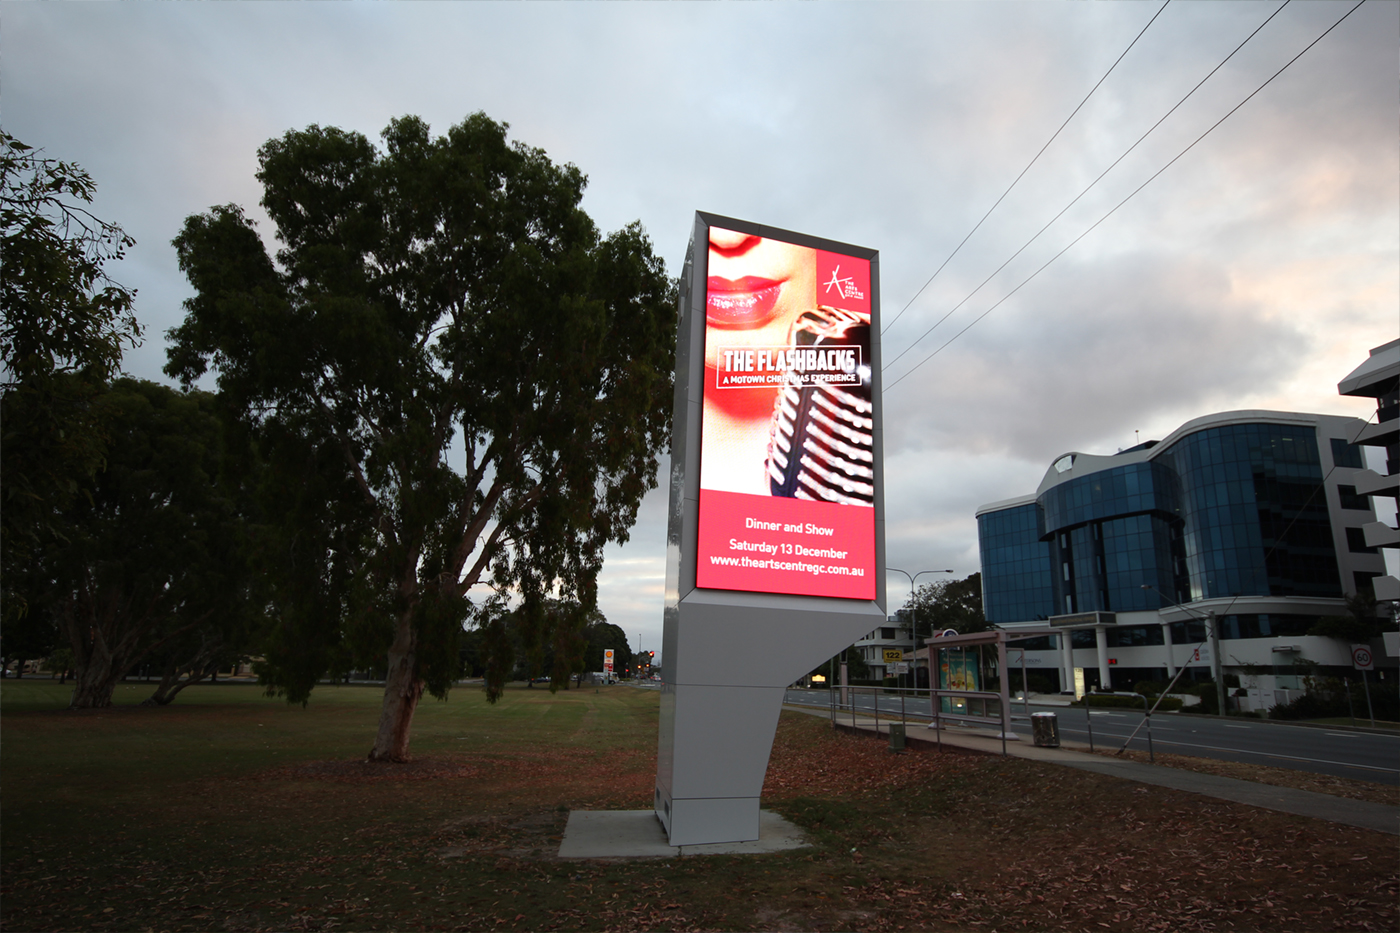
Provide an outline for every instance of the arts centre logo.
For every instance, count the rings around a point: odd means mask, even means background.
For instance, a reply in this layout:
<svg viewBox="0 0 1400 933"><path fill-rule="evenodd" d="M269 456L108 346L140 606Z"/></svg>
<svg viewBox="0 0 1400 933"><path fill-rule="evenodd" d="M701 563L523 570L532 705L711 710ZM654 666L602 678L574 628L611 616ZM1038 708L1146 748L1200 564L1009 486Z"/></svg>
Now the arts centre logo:
<svg viewBox="0 0 1400 933"><path fill-rule="evenodd" d="M838 265L832 271L831 279L825 283L825 294L829 296L833 290L839 298L864 300L865 296L857 287L852 276L840 277L840 266Z"/></svg>

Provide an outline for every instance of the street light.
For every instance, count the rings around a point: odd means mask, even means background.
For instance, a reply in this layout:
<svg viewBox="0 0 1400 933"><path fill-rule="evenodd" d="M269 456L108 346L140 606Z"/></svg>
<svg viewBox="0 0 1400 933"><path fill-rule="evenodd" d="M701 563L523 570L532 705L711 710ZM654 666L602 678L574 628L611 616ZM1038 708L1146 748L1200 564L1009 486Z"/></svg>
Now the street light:
<svg viewBox="0 0 1400 933"><path fill-rule="evenodd" d="M905 570L886 566L887 572L898 572L905 575L909 580L911 587L911 601L915 592L915 582L920 575L935 573L954 573L952 569L930 570L923 570L911 575ZM913 653L917 652L917 609L911 606L911 641ZM931 698L933 687L933 664L930 658L929 671ZM916 673L917 667L916 659L912 662L914 666L913 687L917 694L917 678Z"/></svg>

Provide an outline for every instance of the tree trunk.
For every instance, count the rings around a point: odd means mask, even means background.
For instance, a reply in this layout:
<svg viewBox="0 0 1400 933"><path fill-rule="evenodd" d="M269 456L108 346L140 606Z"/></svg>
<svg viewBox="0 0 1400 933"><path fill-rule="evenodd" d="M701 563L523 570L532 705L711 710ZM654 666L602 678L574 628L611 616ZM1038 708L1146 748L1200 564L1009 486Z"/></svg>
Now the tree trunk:
<svg viewBox="0 0 1400 933"><path fill-rule="evenodd" d="M218 655L224 644L222 636L201 636L198 648L191 653L182 655L172 654L165 663L160 682L152 696L142 702L143 706L167 706L181 690L210 676L212 681L216 680L218 665Z"/></svg>
<svg viewBox="0 0 1400 933"><path fill-rule="evenodd" d="M104 652L94 652L87 664L78 669L75 678L75 686L70 703L70 709L108 708L112 706L112 697L115 687L121 676L121 670L113 665L111 657Z"/></svg>
<svg viewBox="0 0 1400 933"><path fill-rule="evenodd" d="M142 706L162 706L169 705L180 691L204 678L208 672L208 666L201 665L183 671L175 669L174 665L166 671L152 696L143 701Z"/></svg>
<svg viewBox="0 0 1400 933"><path fill-rule="evenodd" d="M408 761L412 720L426 683L417 675L416 652L416 633L413 626L413 613L410 609L400 613L394 640L389 649L381 718L375 743L368 756L369 760L400 762Z"/></svg>

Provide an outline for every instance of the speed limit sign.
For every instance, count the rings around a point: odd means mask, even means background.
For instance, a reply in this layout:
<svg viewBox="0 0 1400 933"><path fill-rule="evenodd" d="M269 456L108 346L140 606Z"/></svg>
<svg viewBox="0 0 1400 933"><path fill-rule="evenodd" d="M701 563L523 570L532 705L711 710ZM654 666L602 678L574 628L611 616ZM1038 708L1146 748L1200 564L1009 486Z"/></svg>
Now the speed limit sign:
<svg viewBox="0 0 1400 933"><path fill-rule="evenodd" d="M1373 655L1369 646L1363 645L1352 645L1351 648L1353 664L1357 670L1367 671L1374 670Z"/></svg>

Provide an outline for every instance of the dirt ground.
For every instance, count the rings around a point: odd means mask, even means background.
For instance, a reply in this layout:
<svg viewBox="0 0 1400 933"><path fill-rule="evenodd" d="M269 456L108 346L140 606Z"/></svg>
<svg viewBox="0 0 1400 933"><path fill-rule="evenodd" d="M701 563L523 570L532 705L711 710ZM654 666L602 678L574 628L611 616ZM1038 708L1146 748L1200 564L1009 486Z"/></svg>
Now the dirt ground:
<svg viewBox="0 0 1400 933"><path fill-rule="evenodd" d="M765 794L803 793L790 804L795 819L823 809L809 798L895 801L931 783L943 787L926 813L915 808L848 854L884 869L849 893L856 903L880 905L857 926L874 929L1396 930L1400 859L1395 837L1027 761L930 752L891 756L880 741L845 735L832 737L790 728L780 732ZM832 742L841 745L841 754L822 753Z"/></svg>

